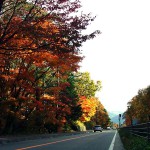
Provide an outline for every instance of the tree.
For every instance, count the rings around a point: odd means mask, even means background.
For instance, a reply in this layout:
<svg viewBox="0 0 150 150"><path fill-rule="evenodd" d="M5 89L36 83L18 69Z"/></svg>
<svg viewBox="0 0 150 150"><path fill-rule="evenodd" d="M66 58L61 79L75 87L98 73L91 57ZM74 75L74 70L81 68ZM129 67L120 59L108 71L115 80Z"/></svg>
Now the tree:
<svg viewBox="0 0 150 150"><path fill-rule="evenodd" d="M80 101L79 102L81 106L82 110L82 112L83 112L81 117L80 118L81 121L84 122L90 121L91 117L95 115L96 111L96 106L97 106L95 102L95 98L94 97L92 98L86 98L85 96L81 96L83 97L80 97Z"/></svg>
<svg viewBox="0 0 150 150"><path fill-rule="evenodd" d="M11 132L16 131L18 124L26 124L29 120L33 121L32 124L42 125L46 122L48 117L51 123L55 124L58 122L55 111L59 108L56 107L61 104L60 97L63 95L58 95L61 91L65 91L62 86L68 77L68 72L77 71L79 66L78 64L82 59L81 55L79 57L81 44L89 39L94 38L96 34L99 34L99 30L87 35L82 34L82 31L86 29L90 22L96 18L89 15L91 14L82 14L78 16L73 15L80 7L80 1L76 0L72 1L66 0L57 0L53 1L37 0L30 1L22 0L5 0L0 3L2 7L0 15L0 64L0 109L1 119L3 123L3 130ZM70 108L65 107L65 111L69 114ZM43 119L39 120L38 114L41 114ZM65 117L60 119L65 122ZM63 112L60 106L59 112Z"/></svg>
<svg viewBox="0 0 150 150"><path fill-rule="evenodd" d="M84 122L89 130L90 129L96 124L99 124L105 127L109 124L110 120L110 119L106 110L99 100L99 99L95 97L96 92L100 90L102 86L100 81L97 81L96 83L90 78L90 74L87 72L82 72L84 73L79 72L75 74L76 81L75 79L75 86L76 90L80 98L80 100L79 102L81 106L83 112L81 118L80 116L80 121Z"/></svg>
<svg viewBox="0 0 150 150"><path fill-rule="evenodd" d="M134 123L134 120L138 121L138 123L143 123L148 121L149 120L148 116L150 113L149 106L150 108L150 86L146 87L148 88L141 89L139 90L137 95L132 98L128 103L129 105L130 103L130 105L126 112L125 113L125 120L127 125L130 125L132 120L132 123Z"/></svg>
<svg viewBox="0 0 150 150"><path fill-rule="evenodd" d="M110 119L107 111L102 104L97 98L96 101L96 105L97 103L96 111L95 115L90 119L96 124L97 124L101 125L104 129L105 128L110 124Z"/></svg>
<svg viewBox="0 0 150 150"><path fill-rule="evenodd" d="M108 113L104 107L101 103L99 99L97 98L92 98L93 103L90 104L90 109L94 109L94 111L92 115L90 116L89 120L86 120L85 124L87 128L88 129L92 129L94 125L100 125L104 128L106 128L109 124L110 126L110 119ZM91 112L90 113L91 115Z"/></svg>
<svg viewBox="0 0 150 150"><path fill-rule="evenodd" d="M94 97L97 91L99 91L101 88L101 81L97 81L97 83L96 83L90 78L90 74L87 72L82 72L84 73L79 72L75 75L77 79L76 84L77 91L80 97L81 96L86 96L87 98Z"/></svg>
<svg viewBox="0 0 150 150"><path fill-rule="evenodd" d="M66 0L44 1L46 0L34 0L29 3L25 0L14 0L16 1L8 0L3 1L3 7L1 15L0 40L0 49L7 50L7 51L12 50L19 50L26 51L24 50L40 51L46 48L55 50L58 46L60 47L61 42L65 43L66 47L64 48L60 48L60 51L64 50L65 51L71 52L70 49L74 50L74 52L80 50L78 49L82 44L83 41L84 43L87 39L94 38L96 34L100 33L98 30L88 35L81 35L81 31L86 29L90 22L94 20L95 17L91 17L90 15L81 14L81 16L74 16L74 14L81 6L80 1L76 0L72 1ZM45 20L51 20L56 26L58 30L59 27L59 33L55 33L55 37L51 34L47 34L47 32L42 32L41 28L37 28L37 24ZM21 36L30 38L31 42L21 47L16 47L16 45L6 45L8 42L15 38L17 34L23 35ZM48 40L49 36L53 37L53 42ZM45 41L39 38L45 36ZM59 42L59 45L53 44L57 42L55 41Z"/></svg>
<svg viewBox="0 0 150 150"><path fill-rule="evenodd" d="M75 126L75 121L76 121L80 118L82 114L82 110L80 105L79 102L79 98L75 89L75 79L73 74L71 73L70 73L67 79L67 82L63 83L62 85L63 87L61 91L60 92L60 101L69 108L69 114L67 111L64 115L66 119L65 125L66 129L70 127L71 128L74 130L77 130ZM62 112L61 113L62 115Z"/></svg>

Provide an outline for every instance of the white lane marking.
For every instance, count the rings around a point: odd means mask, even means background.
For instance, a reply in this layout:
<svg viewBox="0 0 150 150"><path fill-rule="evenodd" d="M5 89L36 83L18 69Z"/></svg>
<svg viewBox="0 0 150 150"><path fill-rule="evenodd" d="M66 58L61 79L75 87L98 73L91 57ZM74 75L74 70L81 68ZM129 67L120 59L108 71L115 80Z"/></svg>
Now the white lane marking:
<svg viewBox="0 0 150 150"><path fill-rule="evenodd" d="M113 150L116 137L117 133L117 129L116 131L112 141L110 146L108 150Z"/></svg>

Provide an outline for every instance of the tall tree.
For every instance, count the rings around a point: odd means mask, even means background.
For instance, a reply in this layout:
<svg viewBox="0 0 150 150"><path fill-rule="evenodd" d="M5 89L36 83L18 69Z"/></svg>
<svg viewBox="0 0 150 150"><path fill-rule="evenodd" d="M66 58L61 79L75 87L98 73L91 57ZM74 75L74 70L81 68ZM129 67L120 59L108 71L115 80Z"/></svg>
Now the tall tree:
<svg viewBox="0 0 150 150"><path fill-rule="evenodd" d="M97 81L96 83L92 80L89 73L87 72L85 72L81 73L83 72L79 72L75 75L77 79L76 85L77 91L79 95L80 96L84 96L89 97L87 98L94 97L96 93L96 92L100 90L102 86L101 85L101 81Z"/></svg>
<svg viewBox="0 0 150 150"><path fill-rule="evenodd" d="M79 57L81 44L89 39L94 38L96 34L99 34L99 30L87 35L82 33L87 27L95 18L90 16L90 14L82 14L78 16L74 15L81 6L80 1L76 0L72 1L66 0L45 1L45 0L7 0L3 1L0 16L0 89L0 106L1 110L0 112L2 121L5 127L5 131L13 131L15 128L15 124L23 120L26 121L33 117L39 126L44 119L48 116L54 124L58 121L55 112L60 101L58 94L62 89L61 85L66 81L69 72L78 70L78 64L82 59L81 55ZM41 114L45 118L39 121L39 118L37 114Z"/></svg>
<svg viewBox="0 0 150 150"><path fill-rule="evenodd" d="M150 108L149 110L150 106L150 86L146 87L148 88L141 89L139 90L137 95L136 95L128 102L129 106L125 113L125 120L127 125L132 125L130 124L135 123L135 121L138 121L139 123L143 123L148 121L149 120Z"/></svg>
<svg viewBox="0 0 150 150"><path fill-rule="evenodd" d="M82 111L81 107L79 103L79 97L75 89L75 79L73 74L71 73L69 73L69 75L67 79L67 82L63 83L62 86L63 87L61 91L60 92L60 101L69 108L70 112L70 113L65 112L66 123L66 127L69 126L74 130L76 130L74 122L78 120L81 116L82 115Z"/></svg>

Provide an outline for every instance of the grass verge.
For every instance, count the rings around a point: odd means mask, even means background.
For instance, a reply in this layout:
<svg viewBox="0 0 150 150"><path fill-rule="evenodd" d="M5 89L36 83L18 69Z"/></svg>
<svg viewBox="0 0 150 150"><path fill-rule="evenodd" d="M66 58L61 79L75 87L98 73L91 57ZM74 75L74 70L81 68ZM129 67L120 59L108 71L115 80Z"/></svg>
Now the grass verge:
<svg viewBox="0 0 150 150"><path fill-rule="evenodd" d="M132 135L125 129L122 128L118 130L119 132L120 137L124 146L125 150L150 150L150 143L149 143L144 139L143 138Z"/></svg>

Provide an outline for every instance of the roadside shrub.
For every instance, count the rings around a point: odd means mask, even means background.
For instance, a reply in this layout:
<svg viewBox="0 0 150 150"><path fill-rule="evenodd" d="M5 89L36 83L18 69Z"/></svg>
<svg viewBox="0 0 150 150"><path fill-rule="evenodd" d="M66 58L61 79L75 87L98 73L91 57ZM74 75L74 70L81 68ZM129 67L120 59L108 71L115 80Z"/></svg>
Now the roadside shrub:
<svg viewBox="0 0 150 150"><path fill-rule="evenodd" d="M86 131L86 127L85 127L84 123L83 123L79 121L75 122L77 123L78 130L81 131Z"/></svg>

